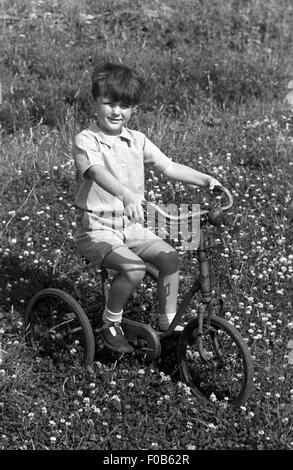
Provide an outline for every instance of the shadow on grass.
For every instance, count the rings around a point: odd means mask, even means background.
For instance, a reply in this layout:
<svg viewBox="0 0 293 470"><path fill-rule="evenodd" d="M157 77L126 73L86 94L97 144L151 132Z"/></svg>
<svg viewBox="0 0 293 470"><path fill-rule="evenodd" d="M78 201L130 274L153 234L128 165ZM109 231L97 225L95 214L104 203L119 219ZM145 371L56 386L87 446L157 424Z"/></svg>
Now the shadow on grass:
<svg viewBox="0 0 293 470"><path fill-rule="evenodd" d="M69 279L59 278L52 273L41 268L30 265L25 265L17 257L11 256L5 256L0 259L0 268L1 272L0 281L0 304L2 309L6 312L11 311L12 307L22 313L30 299L39 291L46 288L52 287L67 291L71 293L74 287L74 283Z"/></svg>
<svg viewBox="0 0 293 470"><path fill-rule="evenodd" d="M111 351L104 347L102 348L96 347L95 360L108 368L112 368L113 370L117 367L121 369L128 369L135 368L136 370L143 369L149 369L150 366L163 375L169 377L174 384L181 380L180 373L178 366L176 354L177 338L173 337L170 337L161 342L161 348L162 348L160 357L152 361L143 358L139 351L137 350L132 354L123 355Z"/></svg>
<svg viewBox="0 0 293 470"><path fill-rule="evenodd" d="M73 279L53 274L52 271L47 271L43 268L32 265L25 264L15 256L9 255L0 258L0 267L1 271L0 282L0 305L1 319L4 319L6 330L10 332L19 332L19 328L17 322L20 318L24 319L27 305L31 299L38 291L48 288L57 288L70 294L80 302L83 307L83 303L80 298L81 292L77 287ZM140 353L136 351L133 355L123 355L112 352L101 345L98 335L95 335L96 341L96 347L95 360L106 366L114 369L119 363L119 367L125 367L129 368L133 367L142 369L149 366L150 362L142 357ZM176 348L177 338L171 337L161 342L162 352L160 357L152 363L154 368L168 376L175 382L181 379L177 366L176 355ZM96 322L91 312L88 316L92 325ZM102 297L101 292L97 292L98 301L102 301Z"/></svg>

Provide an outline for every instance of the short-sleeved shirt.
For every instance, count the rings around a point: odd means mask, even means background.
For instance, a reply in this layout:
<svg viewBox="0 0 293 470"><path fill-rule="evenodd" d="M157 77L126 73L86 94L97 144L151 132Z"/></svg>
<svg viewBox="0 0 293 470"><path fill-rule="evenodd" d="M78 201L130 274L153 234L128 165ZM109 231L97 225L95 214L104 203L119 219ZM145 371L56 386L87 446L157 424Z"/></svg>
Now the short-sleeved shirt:
<svg viewBox="0 0 293 470"><path fill-rule="evenodd" d="M133 192L144 198L144 182L145 178L144 167L147 166L162 173L173 160L162 153L158 147L154 144L141 132L123 127L119 136L112 136L105 133L94 123L87 129L78 134L75 139L74 156L77 173L77 183L75 199L75 205L84 212L78 221L84 230L98 230L106 227L119 230L129 224L129 220L124 214L124 208L122 200L106 191L91 179L85 176L85 172L92 166L101 165L118 180Z"/></svg>

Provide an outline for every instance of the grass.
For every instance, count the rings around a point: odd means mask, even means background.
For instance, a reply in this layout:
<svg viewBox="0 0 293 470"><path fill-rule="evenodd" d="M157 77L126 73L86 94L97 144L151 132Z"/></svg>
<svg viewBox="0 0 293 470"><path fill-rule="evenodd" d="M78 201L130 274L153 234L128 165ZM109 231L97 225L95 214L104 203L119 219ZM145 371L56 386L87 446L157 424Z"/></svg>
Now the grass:
<svg viewBox="0 0 293 470"><path fill-rule="evenodd" d="M1 353L0 376L0 449L5 449L197 450L218 449L261 450L292 449L292 277L293 265L292 236L293 232L292 173L293 113L283 105L288 83L292 78L292 6L290 1L168 1L126 1L15 1L1 1L1 64L2 103L0 107L1 139L1 226L0 333ZM74 170L71 151L73 135L88 122L91 115L89 91L92 66L101 54L119 59L143 71L147 85L146 97L131 125L144 132L176 161L188 164L217 177L232 191L236 202L224 229L215 229L216 249L214 253L215 291L223 296L227 307L226 317L240 330L250 347L255 367L254 391L247 405L237 410L199 403L174 373L176 366L164 356L154 364L100 352L95 363L95 377L89 377L80 369L63 371L48 359L38 357L25 346L23 320L26 304L35 292L47 286L61 287L85 305L100 296L97 277L82 266L74 246ZM148 174L146 197L162 203L194 201L194 191ZM180 247L182 279L188 279L191 270L189 256ZM207 203L210 195L196 192L196 202ZM135 316L129 304L126 314Z"/></svg>

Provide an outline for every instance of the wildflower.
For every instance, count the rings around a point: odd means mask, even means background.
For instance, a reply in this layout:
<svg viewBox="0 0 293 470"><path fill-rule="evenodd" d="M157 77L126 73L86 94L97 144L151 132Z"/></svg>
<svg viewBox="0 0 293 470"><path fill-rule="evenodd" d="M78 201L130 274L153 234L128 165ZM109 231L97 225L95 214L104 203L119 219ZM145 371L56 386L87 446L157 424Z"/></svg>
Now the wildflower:
<svg viewBox="0 0 293 470"><path fill-rule="evenodd" d="M217 398L215 394L213 392L210 396L210 400L213 402L216 402L217 400Z"/></svg>
<svg viewBox="0 0 293 470"><path fill-rule="evenodd" d="M100 407L99 409L96 405L92 405L92 407L91 407L94 413L99 414L101 413Z"/></svg>
<svg viewBox="0 0 293 470"><path fill-rule="evenodd" d="M209 429L213 430L217 429L217 426L212 423L209 423L208 426Z"/></svg>
<svg viewBox="0 0 293 470"><path fill-rule="evenodd" d="M78 396L82 396L83 395L83 391L82 390L78 390L77 393Z"/></svg>
<svg viewBox="0 0 293 470"><path fill-rule="evenodd" d="M52 444L55 444L57 439L55 438L57 437L54 436L50 437L50 440Z"/></svg>
<svg viewBox="0 0 293 470"><path fill-rule="evenodd" d="M169 381L171 380L170 376L163 374L165 373L161 371L160 374L160 376L162 381ZM183 384L181 385L186 385L184 384Z"/></svg>
<svg viewBox="0 0 293 470"><path fill-rule="evenodd" d="M188 444L187 446L187 450L196 450L196 446L192 444Z"/></svg>
<svg viewBox="0 0 293 470"><path fill-rule="evenodd" d="M114 400L118 402L121 402L121 400L118 395L113 395L111 398L111 400Z"/></svg>

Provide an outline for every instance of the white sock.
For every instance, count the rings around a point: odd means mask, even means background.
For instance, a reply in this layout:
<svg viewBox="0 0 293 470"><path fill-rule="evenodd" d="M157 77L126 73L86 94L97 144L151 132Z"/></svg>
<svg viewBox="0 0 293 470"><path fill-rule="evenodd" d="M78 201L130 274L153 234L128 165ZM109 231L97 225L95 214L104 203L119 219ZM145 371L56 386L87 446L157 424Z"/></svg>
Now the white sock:
<svg viewBox="0 0 293 470"><path fill-rule="evenodd" d="M114 312L110 311L107 307L105 307L102 318L104 323L108 324L111 323L120 323L122 319L123 309L119 312Z"/></svg>
<svg viewBox="0 0 293 470"><path fill-rule="evenodd" d="M161 331L166 331L172 322L176 314L177 313L166 313L168 314L163 314L159 315L159 327Z"/></svg>

